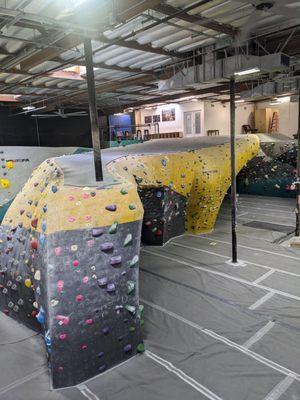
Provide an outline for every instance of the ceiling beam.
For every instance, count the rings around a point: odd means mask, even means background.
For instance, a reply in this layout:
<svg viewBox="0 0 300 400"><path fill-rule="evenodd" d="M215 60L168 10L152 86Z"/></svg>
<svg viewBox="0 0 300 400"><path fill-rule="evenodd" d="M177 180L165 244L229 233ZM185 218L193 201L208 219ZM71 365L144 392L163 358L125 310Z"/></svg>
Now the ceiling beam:
<svg viewBox="0 0 300 400"><path fill-rule="evenodd" d="M118 45L118 46L127 48L141 51L150 53L157 54L169 57L181 58L185 58L187 54L180 53L175 51L167 50L162 48L156 47L152 47L151 44L141 44L134 40L114 39L109 39L103 35L102 35L97 39L100 41L107 44L112 45ZM98 50L101 51L101 48Z"/></svg>
<svg viewBox="0 0 300 400"><path fill-rule="evenodd" d="M139 68L121 67L117 65L107 65L106 63L102 62L96 63L98 62L94 63L93 62L94 67L103 69L132 73L139 73L150 72L148 71L143 71L143 70ZM85 66L85 61L77 60L79 61L76 61L70 62L70 65L74 65ZM56 57L51 60L59 63L63 63L67 62L67 60L63 60L60 58Z"/></svg>
<svg viewBox="0 0 300 400"><path fill-rule="evenodd" d="M118 5L116 12L116 17L117 21L122 22L124 22L136 16L157 5L162 1L160 0L141 0L143 1L137 0L119 0Z"/></svg>
<svg viewBox="0 0 300 400"><path fill-rule="evenodd" d="M25 71L43 63L44 62L50 60L65 51L65 50L54 47L49 46L49 47L35 54L21 63L20 65L20 69ZM82 36L72 34L68 34L63 38L58 41L54 44L65 49L70 49L77 46L82 43Z"/></svg>
<svg viewBox="0 0 300 400"><path fill-rule="evenodd" d="M151 8L154 10L166 15L170 15L174 14L174 18L177 18L188 22L194 24L202 26L213 30L217 32L224 33L228 35L233 36L237 33L237 29L230 25L218 22L218 21L195 14L189 14L183 10L181 10L168 4L159 4Z"/></svg>

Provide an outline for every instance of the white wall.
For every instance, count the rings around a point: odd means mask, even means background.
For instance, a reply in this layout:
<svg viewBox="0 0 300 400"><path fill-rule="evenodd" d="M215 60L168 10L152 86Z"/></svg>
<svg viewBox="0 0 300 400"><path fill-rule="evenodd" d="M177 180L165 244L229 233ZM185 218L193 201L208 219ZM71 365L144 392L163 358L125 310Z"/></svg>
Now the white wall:
<svg viewBox="0 0 300 400"><path fill-rule="evenodd" d="M281 133L291 137L297 133L298 127L298 103L294 102L293 103L289 102L274 105L270 105L270 102L257 102L255 106L259 109L266 108L271 108L279 110L279 133Z"/></svg>
<svg viewBox="0 0 300 400"><path fill-rule="evenodd" d="M216 129L220 131L220 135L230 135L230 103L225 103L223 104L219 102L211 103L213 102L205 102L204 112L205 124L205 131L209 130ZM241 104L236 104L236 121L235 126L236 130L236 134L242 133L242 125L252 125L252 121L253 117L254 107L252 103L245 103Z"/></svg>
<svg viewBox="0 0 300 400"><path fill-rule="evenodd" d="M201 134L203 135L205 134L204 125L204 102L200 101L192 102L180 104L170 104L159 106L155 109L147 110L148 109L143 109L136 112L136 124L145 124L144 117L147 116L152 116L160 113L161 118L161 122L159 123L160 133L177 132L183 132L184 130L183 113L187 111L201 111ZM170 109L175 107L175 121L170 121L162 122L162 109ZM154 130L152 126L152 133L154 133ZM146 127L142 129L147 129Z"/></svg>
<svg viewBox="0 0 300 400"><path fill-rule="evenodd" d="M197 101L198 102L193 102L178 104L171 104L159 106L155 109L148 110L144 109L136 111L136 124L144 124L144 116L152 116L156 114L161 114L162 109L175 108L176 121L164 122L160 121L160 133L175 132L184 132L184 112L191 111L201 111L201 135L206 135L206 130L216 129L220 131L220 135L230 135L230 108L229 103L223 103L217 102L213 103L209 102ZM251 124L251 119L253 116L254 107L252 103L247 103L243 104L237 104L236 111L236 133L240 135L242 125L247 124ZM152 127L151 133L154 133L154 128ZM146 127L142 129L147 129Z"/></svg>

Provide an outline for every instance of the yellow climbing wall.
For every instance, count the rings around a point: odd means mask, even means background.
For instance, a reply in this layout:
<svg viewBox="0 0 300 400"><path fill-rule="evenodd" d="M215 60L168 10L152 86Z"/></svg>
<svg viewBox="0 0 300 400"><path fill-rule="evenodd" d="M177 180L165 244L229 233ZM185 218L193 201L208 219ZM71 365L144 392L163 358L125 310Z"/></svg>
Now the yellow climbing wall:
<svg viewBox="0 0 300 400"><path fill-rule="evenodd" d="M124 178L132 183L136 182L141 189L165 186L169 187L178 193L188 198L186 214L186 228L187 232L200 233L207 232L212 230L224 197L230 185L230 143L195 150L162 155L142 155L126 156L109 163L107 167L110 173L120 179ZM238 173L243 166L259 152L259 138L253 134L237 139L236 150L236 172Z"/></svg>

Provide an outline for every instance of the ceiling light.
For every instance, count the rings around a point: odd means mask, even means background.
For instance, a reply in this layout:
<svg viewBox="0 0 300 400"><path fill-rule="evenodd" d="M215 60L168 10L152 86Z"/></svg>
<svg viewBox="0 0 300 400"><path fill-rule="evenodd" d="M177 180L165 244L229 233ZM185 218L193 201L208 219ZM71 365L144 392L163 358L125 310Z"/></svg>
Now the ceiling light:
<svg viewBox="0 0 300 400"><path fill-rule="evenodd" d="M234 73L234 75L238 76L242 76L246 75L253 74L260 72L260 69L257 67L253 67L255 68L252 68L240 71Z"/></svg>
<svg viewBox="0 0 300 400"><path fill-rule="evenodd" d="M32 111L36 109L36 107L31 105L27 106L25 106L21 108L25 111Z"/></svg>
<svg viewBox="0 0 300 400"><path fill-rule="evenodd" d="M238 103L243 103L246 101L242 99L238 99L240 100L235 100L236 105Z"/></svg>

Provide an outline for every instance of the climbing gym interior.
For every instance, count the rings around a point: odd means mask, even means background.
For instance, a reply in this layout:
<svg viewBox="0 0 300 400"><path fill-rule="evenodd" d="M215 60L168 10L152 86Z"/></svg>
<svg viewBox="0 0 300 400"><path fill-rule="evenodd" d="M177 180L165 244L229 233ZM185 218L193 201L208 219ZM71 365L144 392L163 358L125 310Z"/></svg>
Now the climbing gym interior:
<svg viewBox="0 0 300 400"><path fill-rule="evenodd" d="M0 0L0 380L0 400L300 400L300 2L291 0Z"/></svg>

